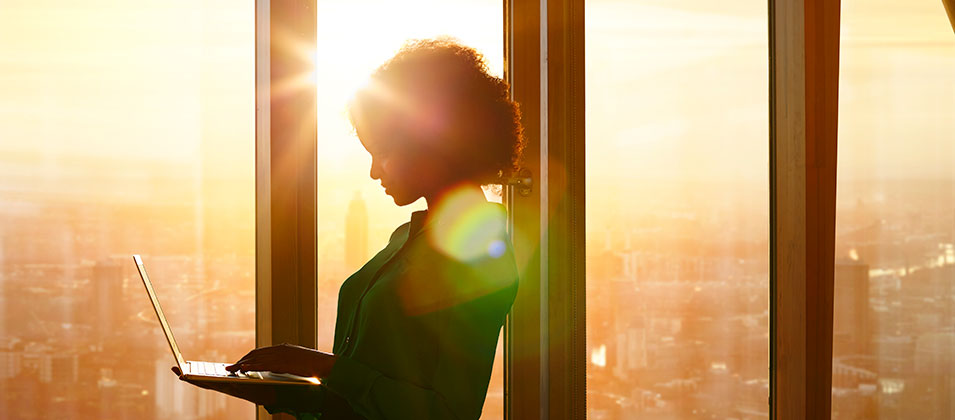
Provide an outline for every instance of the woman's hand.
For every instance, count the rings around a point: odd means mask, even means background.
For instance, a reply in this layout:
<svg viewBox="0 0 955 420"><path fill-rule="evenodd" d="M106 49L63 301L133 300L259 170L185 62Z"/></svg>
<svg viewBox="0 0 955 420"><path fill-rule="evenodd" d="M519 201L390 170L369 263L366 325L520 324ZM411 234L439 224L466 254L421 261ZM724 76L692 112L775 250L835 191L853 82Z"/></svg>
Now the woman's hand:
<svg viewBox="0 0 955 420"><path fill-rule="evenodd" d="M276 373L285 373L307 377L324 377L329 374L336 359L334 355L295 345L287 344L260 348L251 351L234 364L226 367L229 372L244 371L268 371Z"/></svg>

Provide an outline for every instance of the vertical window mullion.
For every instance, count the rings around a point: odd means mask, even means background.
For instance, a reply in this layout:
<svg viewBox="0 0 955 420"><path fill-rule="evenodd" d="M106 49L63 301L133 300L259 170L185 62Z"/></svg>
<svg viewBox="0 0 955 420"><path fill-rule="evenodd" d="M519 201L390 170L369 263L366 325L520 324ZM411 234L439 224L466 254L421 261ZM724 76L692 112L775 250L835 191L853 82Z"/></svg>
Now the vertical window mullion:
<svg viewBox="0 0 955 420"><path fill-rule="evenodd" d="M528 194L514 194L511 187L508 204L513 225L512 234L520 281L517 297L508 318L505 374L508 384L505 419L541 419L541 379L540 342L541 333L540 298L541 265L540 244L540 178L540 100L540 0L505 0L505 12L507 20L506 46L506 76L511 86L511 95L520 105L526 143L522 165L530 174L534 184Z"/></svg>
<svg viewBox="0 0 955 420"><path fill-rule="evenodd" d="M584 295L584 172L583 0L510 0L506 5L508 23L507 46L508 77L516 100L520 103L527 142L524 165L533 178L533 189L529 195L510 194L515 247L521 274L521 287L509 320L507 338L508 418L586 418L585 370L586 364Z"/></svg>
<svg viewBox="0 0 955 420"><path fill-rule="evenodd" d="M270 121L271 84L270 79L270 0L256 0L255 5L255 85L255 192L255 248L255 347L271 345L272 330L271 295L271 194ZM256 419L270 418L268 413L264 408L256 406Z"/></svg>
<svg viewBox="0 0 955 420"><path fill-rule="evenodd" d="M546 134L541 140L547 142L546 154L541 157L545 169L541 184L549 199L541 203L548 233L545 239L548 244L546 306L547 356L547 419L586 419L586 383L585 252L585 145L584 115L585 109L584 64L584 0L548 0L546 11L546 66Z"/></svg>
<svg viewBox="0 0 955 420"><path fill-rule="evenodd" d="M771 409L773 419L826 419L830 417L831 383L832 298L833 288L838 81L839 1L801 0L792 2L770 1L770 55L771 71L770 137L771 244L772 324Z"/></svg>
<svg viewBox="0 0 955 420"><path fill-rule="evenodd" d="M314 348L317 344L317 139L316 90L312 83L299 83L294 90L289 90L290 80L308 80L304 76L314 71L314 63L307 59L315 49L317 23L316 0L270 2L266 0L256 0L256 192L256 277L256 345L261 346L286 342ZM278 86L286 86L279 92ZM259 410L260 417L266 414Z"/></svg>

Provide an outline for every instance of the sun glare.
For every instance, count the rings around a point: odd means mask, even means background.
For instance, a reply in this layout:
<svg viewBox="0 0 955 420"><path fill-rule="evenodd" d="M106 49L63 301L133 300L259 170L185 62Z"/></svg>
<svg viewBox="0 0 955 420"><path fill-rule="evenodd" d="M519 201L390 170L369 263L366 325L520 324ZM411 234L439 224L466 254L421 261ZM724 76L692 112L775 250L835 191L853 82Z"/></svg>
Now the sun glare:
<svg viewBox="0 0 955 420"><path fill-rule="evenodd" d="M343 162L365 154L357 141L345 141L342 136L354 137L345 112L345 107L349 99L368 82L368 77L380 65L396 53L407 40L447 36L453 37L483 53L493 74L502 76L503 48L498 32L489 29L487 22L500 21L499 8L487 7L488 1L465 1L452 4L433 0L413 2L413 7L404 2L369 0L342 2L319 2L316 69L319 122L319 140L323 160ZM467 12L467 19L453 18Z"/></svg>
<svg viewBox="0 0 955 420"><path fill-rule="evenodd" d="M435 249L458 261L471 262L483 259L500 257L506 250L506 245L498 239L505 236L505 219L498 207L474 206L475 200L465 188L457 187L448 192L443 200L437 204L433 210L434 217L437 221L432 229L428 230L428 238Z"/></svg>

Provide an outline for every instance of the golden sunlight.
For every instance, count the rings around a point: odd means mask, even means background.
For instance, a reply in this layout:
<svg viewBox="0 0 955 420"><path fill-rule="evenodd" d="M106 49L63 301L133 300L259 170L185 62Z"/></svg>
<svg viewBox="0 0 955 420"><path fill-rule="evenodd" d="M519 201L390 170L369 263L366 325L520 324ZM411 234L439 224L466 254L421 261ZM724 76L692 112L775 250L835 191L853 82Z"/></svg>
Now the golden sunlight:
<svg viewBox="0 0 955 420"><path fill-rule="evenodd" d="M357 141L346 141L342 136L354 137L345 114L345 105L354 93L368 81L368 76L380 65L396 53L407 40L445 36L451 36L483 53L493 74L502 75L503 65L503 47L500 34L489 22L500 22L500 7L486 7L490 2L472 0L452 3L434 0L416 1L412 5L380 0L348 2L318 2L318 49L316 73L319 116L319 138L322 161L349 163L358 161L364 163L363 151ZM454 19L465 12L468 19Z"/></svg>
<svg viewBox="0 0 955 420"><path fill-rule="evenodd" d="M409 211L424 209L424 203L420 202L404 208L397 208L383 192L379 184L369 177L370 158L356 137L348 118L346 106L353 95L367 83L372 71L393 56L408 40L446 36L453 37L483 53L491 74L503 76L503 26L500 3L487 0L468 0L449 2L426 0L398 3L380 0L318 2L316 73L318 128L320 232L337 232L340 221L344 220L347 204L357 192L365 198L371 223L369 227L369 244L373 247L386 243L394 226L408 220Z"/></svg>

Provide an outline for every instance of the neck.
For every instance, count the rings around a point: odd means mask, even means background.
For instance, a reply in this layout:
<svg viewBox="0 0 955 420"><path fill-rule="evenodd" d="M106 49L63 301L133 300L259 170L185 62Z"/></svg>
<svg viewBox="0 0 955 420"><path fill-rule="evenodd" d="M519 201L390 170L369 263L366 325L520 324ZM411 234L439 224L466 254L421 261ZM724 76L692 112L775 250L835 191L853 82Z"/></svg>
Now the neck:
<svg viewBox="0 0 955 420"><path fill-rule="evenodd" d="M434 210L449 199L453 198L456 201L479 204L487 202L484 192L480 185L473 183L465 183L455 185L425 197L429 212Z"/></svg>

